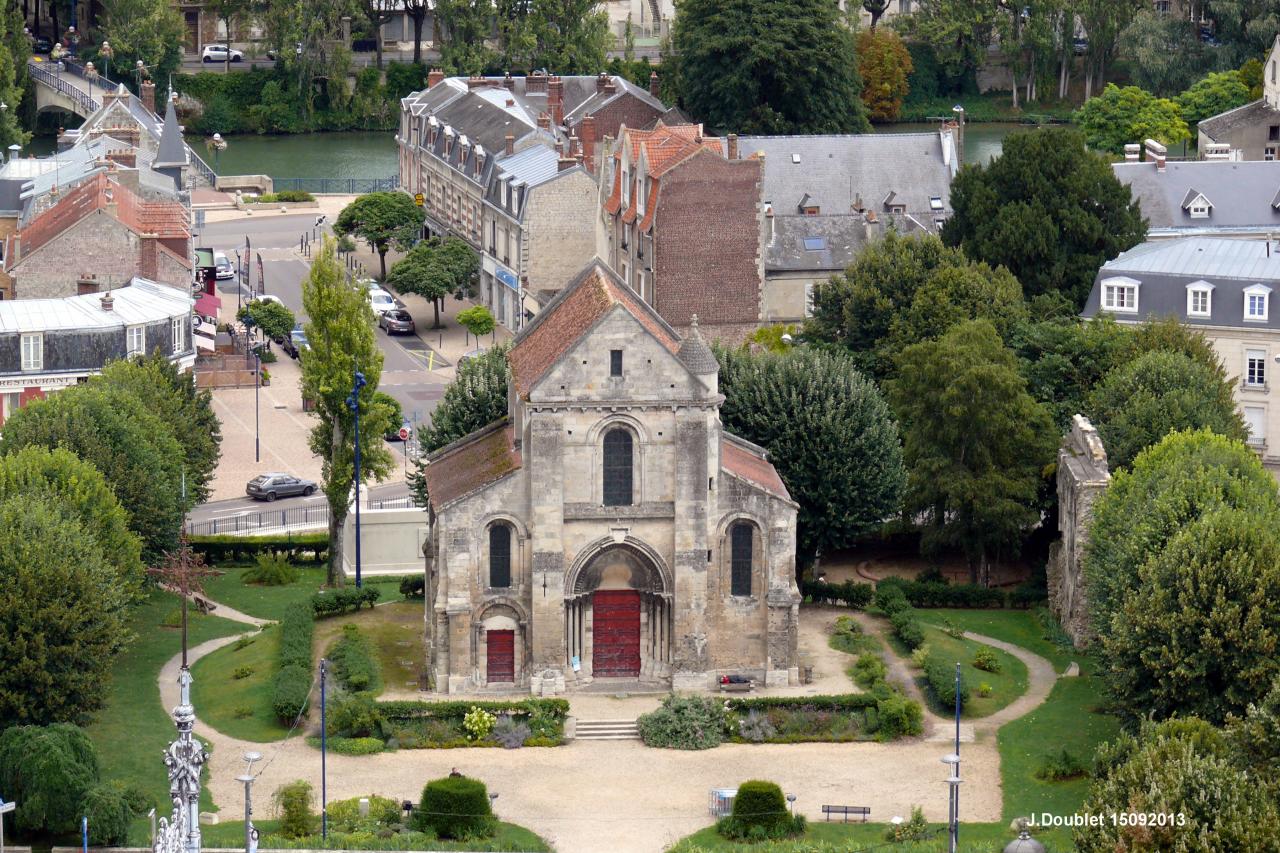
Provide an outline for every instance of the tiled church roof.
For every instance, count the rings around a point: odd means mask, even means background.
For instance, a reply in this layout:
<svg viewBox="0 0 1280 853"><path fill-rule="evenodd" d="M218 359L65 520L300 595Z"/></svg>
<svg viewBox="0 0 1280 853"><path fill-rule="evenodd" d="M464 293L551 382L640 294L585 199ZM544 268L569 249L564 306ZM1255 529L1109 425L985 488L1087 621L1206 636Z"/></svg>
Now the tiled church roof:
<svg viewBox="0 0 1280 853"><path fill-rule="evenodd" d="M772 463L768 461L763 450L741 439L726 433L722 433L721 450L721 467L724 471L741 478L779 497L790 500L790 495Z"/></svg>
<svg viewBox="0 0 1280 853"><path fill-rule="evenodd" d="M523 466L521 452L515 445L514 429L503 419L447 446L432 456L423 470L431 507L437 511L443 506L500 479Z"/></svg>

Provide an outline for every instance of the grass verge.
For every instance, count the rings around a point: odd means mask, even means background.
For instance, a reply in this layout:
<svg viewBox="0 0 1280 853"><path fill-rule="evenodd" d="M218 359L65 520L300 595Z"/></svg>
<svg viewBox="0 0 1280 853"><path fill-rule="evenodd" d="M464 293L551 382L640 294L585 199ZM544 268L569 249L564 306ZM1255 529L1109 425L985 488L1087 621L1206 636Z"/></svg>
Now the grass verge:
<svg viewBox="0 0 1280 853"><path fill-rule="evenodd" d="M962 714L963 719L974 719L988 716L1003 708L1024 694L1028 687L1028 672L1024 663L1006 652L971 640L954 638L937 628L924 627L925 644L929 646L932 656L939 656L948 661L959 661L962 665L962 676L970 691L970 698ZM979 649L991 649L1000 665L1000 672L992 673L978 669L972 665L975 654ZM913 670L933 712L946 716L953 714L954 708L939 706L919 670ZM899 640L889 634L888 643L898 655L910 661L910 654ZM986 683L991 689L989 696L980 696L978 687Z"/></svg>
<svg viewBox="0 0 1280 853"><path fill-rule="evenodd" d="M1044 618L1048 614L1042 610L975 610L953 609L920 609L916 611L921 622L941 628L947 621L961 629L1011 643L1049 660L1059 674L1065 670L1071 661L1081 661L1081 654L1068 646L1060 645Z"/></svg>
<svg viewBox="0 0 1280 853"><path fill-rule="evenodd" d="M726 851L743 853L767 850L771 853L855 853L879 849L896 853L936 853L946 848L946 833L942 824L930 825L935 832L928 841L887 844L884 838L888 823L848 824L822 822L820 812L816 819L812 818L804 835L794 841L753 844L732 842L720 836L712 826L686 837L669 849L668 853L708 853ZM974 824L961 824L960 849L963 853L996 853L1016 837L1005 823ZM1069 853L1075 849L1068 830L1057 829L1035 834L1035 838L1044 844L1048 853Z"/></svg>
<svg viewBox="0 0 1280 853"><path fill-rule="evenodd" d="M533 831L518 825L504 822L499 824L497 832L493 837L479 841L467 842L436 840L431 843L431 851L526 851L530 853L541 853L552 850L550 846ZM202 827L202 840L205 847L244 847L244 822L240 821ZM278 825L277 820L254 820L254 825L260 832L259 848L267 849L298 845L298 841L293 841L274 835ZM361 849L372 850L395 849L382 839L372 838L369 845L357 848L329 847L325 849ZM318 832L319 817L316 817L316 827Z"/></svg>
<svg viewBox="0 0 1280 853"><path fill-rule="evenodd" d="M285 737L289 729L278 721L272 709L272 682L279 650L280 630L278 626L269 626L249 637L247 646L235 643L215 651L196 662L193 667L193 700L200 713L201 722L228 736L260 743L276 741Z"/></svg>
<svg viewBox="0 0 1280 853"><path fill-rule="evenodd" d="M217 568L225 573L207 582L205 587L208 597L217 602L254 617L274 621L281 619L285 609L290 603L308 598L319 590L325 581L325 569L310 562L295 564L301 571L300 579L294 583L278 586L266 586L244 583L243 576L251 566L222 565Z"/></svg>
<svg viewBox="0 0 1280 853"><path fill-rule="evenodd" d="M317 661L341 633L344 624L355 624L369 640L376 651L382 672L383 692L398 693L417 691L420 675L425 665L425 652L422 639L423 625L423 606L420 600L396 602L316 621L314 645Z"/></svg>

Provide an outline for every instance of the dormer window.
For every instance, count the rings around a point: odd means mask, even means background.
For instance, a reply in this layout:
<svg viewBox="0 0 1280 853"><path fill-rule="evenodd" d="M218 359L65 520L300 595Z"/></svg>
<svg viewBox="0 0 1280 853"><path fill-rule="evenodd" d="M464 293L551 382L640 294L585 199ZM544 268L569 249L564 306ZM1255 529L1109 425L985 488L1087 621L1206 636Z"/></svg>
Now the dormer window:
<svg viewBox="0 0 1280 853"><path fill-rule="evenodd" d="M1212 297L1213 285L1203 281L1197 281L1187 286L1187 317L1210 317L1212 312Z"/></svg>
<svg viewBox="0 0 1280 853"><path fill-rule="evenodd" d="M820 214L820 207L816 200L811 197L808 193L805 193L800 201L798 205L798 209L801 214L808 216L815 216Z"/></svg>
<svg viewBox="0 0 1280 853"><path fill-rule="evenodd" d="M1102 283L1102 310L1120 313L1138 313L1138 291L1140 283L1135 280L1123 277L1105 279Z"/></svg>
<svg viewBox="0 0 1280 853"><path fill-rule="evenodd" d="M1188 215L1192 218L1198 219L1209 218L1213 205L1203 194L1194 189L1190 189L1184 199L1182 207L1187 211Z"/></svg>
<svg viewBox="0 0 1280 853"><path fill-rule="evenodd" d="M940 211L944 209L941 197L930 197L930 209L934 211Z"/></svg>
<svg viewBox="0 0 1280 853"><path fill-rule="evenodd" d="M628 203L630 199L630 184L628 171L625 168L622 172L621 186L622 188L622 198L624 203Z"/></svg>
<svg viewBox="0 0 1280 853"><path fill-rule="evenodd" d="M1269 312L1269 296L1271 289L1263 284L1255 284L1244 290L1244 321L1264 322L1268 320Z"/></svg>

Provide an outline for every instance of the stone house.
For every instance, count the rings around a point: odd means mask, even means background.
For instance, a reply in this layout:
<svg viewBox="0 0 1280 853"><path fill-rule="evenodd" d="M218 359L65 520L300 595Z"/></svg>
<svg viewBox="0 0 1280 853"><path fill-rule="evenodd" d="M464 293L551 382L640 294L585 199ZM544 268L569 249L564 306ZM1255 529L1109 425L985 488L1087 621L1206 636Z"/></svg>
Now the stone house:
<svg viewBox="0 0 1280 853"><path fill-rule="evenodd" d="M798 595L794 568L797 507L763 450L725 432L719 417L718 366L692 318L684 338L598 260L579 273L518 335L510 354L509 416L436 452L424 467L429 496L425 612L429 667L439 692L517 691L552 694L602 680L622 686L642 681L678 689L709 688L721 673L745 673L771 684L797 684Z"/></svg>
<svg viewBox="0 0 1280 853"><path fill-rule="evenodd" d="M0 302L0 426L10 414L31 400L79 383L98 373L108 361L159 351L187 371L194 364L195 353L190 326L192 301L188 290L181 290L136 277L107 292L61 298Z"/></svg>
<svg viewBox="0 0 1280 853"><path fill-rule="evenodd" d="M604 231L600 254L623 281L675 328L688 327L694 314L701 318L706 335L737 340L746 335L760 323L762 270L760 248L762 221L760 198L763 164L759 157L738 158L733 136L726 141L704 135L701 124L668 125L660 121L652 130L634 130L624 126L601 166L601 215Z"/></svg>
<svg viewBox="0 0 1280 853"><path fill-rule="evenodd" d="M1197 125L1198 149L1203 155L1215 145L1226 146L1231 152L1233 159L1274 161L1280 148L1280 35L1277 35L1264 66L1263 98L1203 120Z"/></svg>
<svg viewBox="0 0 1280 853"><path fill-rule="evenodd" d="M1235 398L1249 432L1248 441L1269 468L1280 471L1280 402L1272 402L1271 387L1280 350L1280 308L1272 313L1271 296L1280 290L1280 246L1269 240L1258 241L1207 237L1189 237L1142 243L1101 266L1083 312L1086 319L1105 312L1121 323L1140 323L1150 319L1173 318L1203 334L1221 360L1229 378L1235 380Z"/></svg>

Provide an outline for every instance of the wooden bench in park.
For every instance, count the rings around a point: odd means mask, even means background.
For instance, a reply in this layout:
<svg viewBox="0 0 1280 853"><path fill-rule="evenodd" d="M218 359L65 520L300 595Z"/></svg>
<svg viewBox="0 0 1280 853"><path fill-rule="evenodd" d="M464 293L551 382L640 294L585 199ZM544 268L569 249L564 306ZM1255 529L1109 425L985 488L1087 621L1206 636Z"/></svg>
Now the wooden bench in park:
<svg viewBox="0 0 1280 853"><path fill-rule="evenodd" d="M821 810L824 815L826 820L829 822L832 814L838 814L843 816L843 822L848 823L850 815L861 816L861 823L866 823L870 812L870 807L837 805L822 805Z"/></svg>

